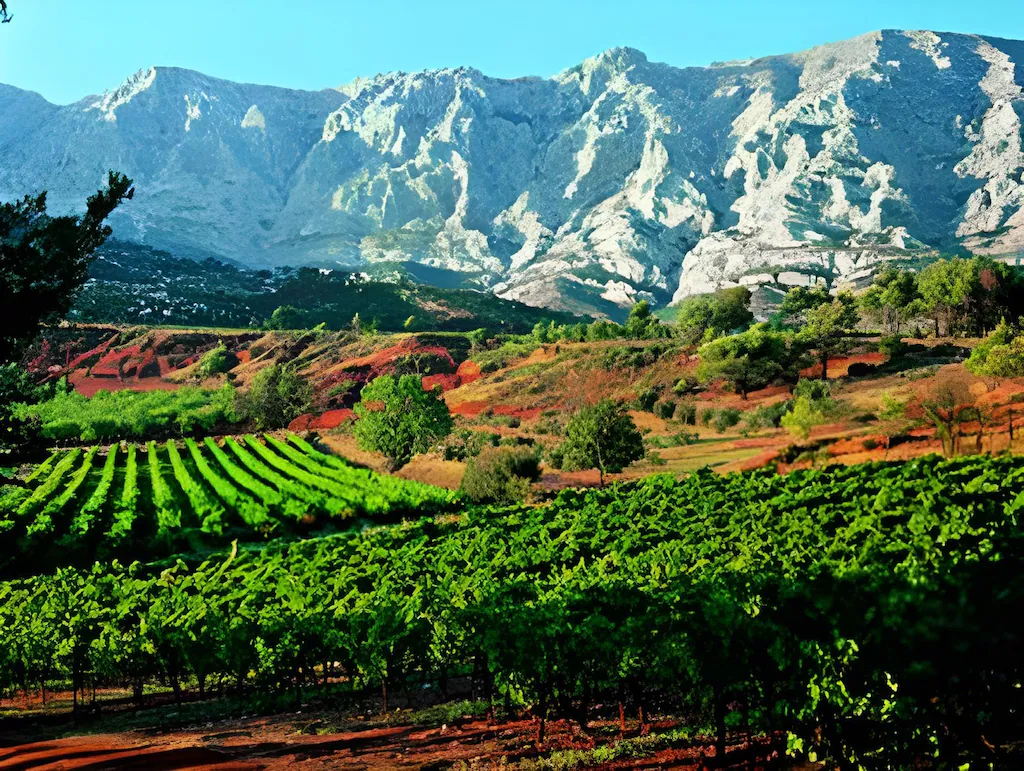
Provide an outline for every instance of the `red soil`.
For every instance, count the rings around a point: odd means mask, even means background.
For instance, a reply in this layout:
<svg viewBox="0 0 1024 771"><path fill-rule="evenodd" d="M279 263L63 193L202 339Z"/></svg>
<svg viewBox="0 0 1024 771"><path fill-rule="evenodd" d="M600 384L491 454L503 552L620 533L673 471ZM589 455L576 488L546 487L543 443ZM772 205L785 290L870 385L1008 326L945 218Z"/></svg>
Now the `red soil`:
<svg viewBox="0 0 1024 771"><path fill-rule="evenodd" d="M180 386L174 383L165 381L155 377L146 378L141 380L119 380L115 378L101 378L89 377L84 368L68 374L68 381L76 391L87 397L91 397L101 390L110 392L124 390L141 391L164 390L174 390Z"/></svg>
<svg viewBox="0 0 1024 771"><path fill-rule="evenodd" d="M368 771L466 765L476 760L482 768L494 767L505 758L513 762L538 755L531 743L537 731L536 720L524 719L494 724L482 719L464 719L443 727L421 727L406 725L331 731L317 736L301 729L317 726L320 721L297 715L224 721L200 728L107 734L46 741L0 749L0 769L144 769L151 771L212 768L221 771L293 768L298 765L305 769L359 768ZM661 750L639 761L645 767L705 767L703 760L712 756L714 750L697 740L688 746ZM566 721L549 721L544 751L592 748L596 741ZM772 765L764 760L767 746L730 743L726 767L760 770ZM637 768L638 759L625 759L593 768ZM615 723L595 720L595 726L613 734ZM677 724L669 722L655 724L655 730L668 730ZM636 736L636 723L630 719L626 736Z"/></svg>
<svg viewBox="0 0 1024 771"><path fill-rule="evenodd" d="M336 428L346 421L355 419L355 413L350 409L344 408L342 409L329 410L319 415L309 413L299 416L289 424L288 430L295 431Z"/></svg>
<svg viewBox="0 0 1024 771"><path fill-rule="evenodd" d="M469 417L474 417L490 409L493 414L518 418L522 420L533 420L540 416L543 408L522 408L509 405L493 405L485 400L467 401L450 407L452 413Z"/></svg>
<svg viewBox="0 0 1024 771"><path fill-rule="evenodd" d="M474 362L467 360L461 363L454 374L442 374L426 376L422 380L423 389L429 390L438 385L446 392L480 379L482 375L478 365Z"/></svg>

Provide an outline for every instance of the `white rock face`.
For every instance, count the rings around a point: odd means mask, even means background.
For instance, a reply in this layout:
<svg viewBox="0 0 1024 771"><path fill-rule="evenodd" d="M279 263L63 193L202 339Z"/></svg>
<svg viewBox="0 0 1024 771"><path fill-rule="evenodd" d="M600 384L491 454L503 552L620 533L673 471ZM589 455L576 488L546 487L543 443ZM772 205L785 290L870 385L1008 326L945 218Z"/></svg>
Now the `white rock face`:
<svg viewBox="0 0 1024 771"><path fill-rule="evenodd" d="M612 49L550 79L499 80L470 69L385 74L314 93L237 84L174 68L144 69L112 92L59 108L30 93L0 85L0 200L47 188L55 210L78 208L114 167L136 180L137 196L113 216L114 234L188 256L223 256L254 265L297 263L354 268L376 261L415 261L460 274L461 279L532 304L618 316L641 296L662 303L725 285L784 285L820 281L836 286L866 279L879 261L963 248L1002 256L1024 251L1024 147L1021 136L1024 107L1024 43L962 35L886 31L785 56L683 69L650 62L634 49Z"/></svg>

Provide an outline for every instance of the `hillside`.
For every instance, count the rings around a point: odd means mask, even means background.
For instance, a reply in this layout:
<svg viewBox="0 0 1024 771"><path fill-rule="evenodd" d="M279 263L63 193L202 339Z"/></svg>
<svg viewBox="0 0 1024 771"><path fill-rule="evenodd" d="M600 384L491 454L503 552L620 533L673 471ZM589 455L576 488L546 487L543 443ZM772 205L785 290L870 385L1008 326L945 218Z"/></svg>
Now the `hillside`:
<svg viewBox="0 0 1024 771"><path fill-rule="evenodd" d="M860 280L878 259L907 259L961 248L1015 259L1024 238L1021 126L1024 43L926 31L883 31L793 54L681 69L651 61L635 49L613 48L549 79L500 80L466 68L380 75L312 93L230 82L175 68L145 68L112 91L61 108L10 86L0 92L0 137L0 200L47 188L57 211L80 205L111 166L135 179L138 196L111 219L118 237L193 258L218 257L260 267L299 264L348 269L410 260L531 305L613 316L642 296L661 304L726 283L794 284L816 275L831 283Z"/></svg>
<svg viewBox="0 0 1024 771"><path fill-rule="evenodd" d="M970 420L962 425L964 448L996 452L1017 447L1009 436L1015 405L1024 398L1024 379L975 377L962 366L977 340L961 338L912 341L895 358L879 352L879 337L860 337L848 354L829 365L832 410L803 443L778 424L787 402L792 403L791 387L780 385L754 391L744 399L720 382L699 385L694 350L675 339L636 341L491 343L481 348L463 333L365 334L158 328L94 325L51 330L29 355L28 368L39 377L67 376L71 386L87 396L99 391L173 389L189 384L216 388L226 382L244 388L261 369L273 363L290 363L314 388L311 411L292 422L291 430L318 432L326 446L364 466L386 471L383 457L360 450L351 434L352 411L362 386L381 374L418 374L427 388L440 387L456 421L457 431L440 450L416 458L399 473L401 477L457 488L467 460L484 446L501 441L539 446L544 458L561 440L568 415L605 397L624 402L646 438L647 458L628 467L618 478L635 478L659 472L683 473L707 466L723 472L762 467L788 469L825 463L911 458L943 451L934 425L926 419L921 406L950 382L962 383L984 409L985 425ZM238 360L225 375L204 379L196 375L196 361L222 341ZM565 472L546 461L540 490L598 483L598 471ZM907 403L906 425L894 427L878 416L887 397Z"/></svg>
<svg viewBox="0 0 1024 771"><path fill-rule="evenodd" d="M538 309L468 287L446 272L406 263L389 263L370 266L368 272L286 267L257 271L211 259L195 261L126 242L113 241L100 248L89 270L89 277L68 317L73 321L91 323L140 324L244 328L267 325L276 309L286 305L296 310L274 324L307 329L322 323L332 330L348 328L357 314L362 324L393 332L405 330L462 331L484 328L493 332L526 333L539 321L573 322L579 320L570 314Z"/></svg>

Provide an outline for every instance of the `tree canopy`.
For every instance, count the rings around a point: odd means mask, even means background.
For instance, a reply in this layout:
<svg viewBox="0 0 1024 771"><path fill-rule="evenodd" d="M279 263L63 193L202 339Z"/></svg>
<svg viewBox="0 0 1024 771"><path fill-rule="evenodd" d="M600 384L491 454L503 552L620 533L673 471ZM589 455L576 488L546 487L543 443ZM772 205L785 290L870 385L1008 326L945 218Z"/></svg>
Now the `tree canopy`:
<svg viewBox="0 0 1024 771"><path fill-rule="evenodd" d="M438 390L424 391L420 377L413 375L384 375L374 379L362 389L360 402L353 408L358 418L354 430L357 441L362 449L384 454L393 469L402 467L416 454L425 452L451 432L453 423L449 410Z"/></svg>
<svg viewBox="0 0 1024 771"><path fill-rule="evenodd" d="M565 430L566 438L562 445L563 467L568 470L599 469L602 485L605 473L617 473L628 465L644 456L643 439L632 418L621 404L605 399L594 405L580 409L569 421Z"/></svg>
<svg viewBox="0 0 1024 771"><path fill-rule="evenodd" d="M828 363L834 357L848 350L849 343L845 336L857 323L859 319L856 300L851 293L842 292L829 302L820 304L807 310L805 314L805 323L798 335L798 341L813 349L821 366L821 380L827 379Z"/></svg>
<svg viewBox="0 0 1024 771"><path fill-rule="evenodd" d="M686 299L678 306L677 319L679 332L686 341L692 344L700 342L719 335L734 332L746 327L753 321L754 317L749 308L751 293L746 287L740 286L716 290L713 294L697 295Z"/></svg>
<svg viewBox="0 0 1024 771"><path fill-rule="evenodd" d="M61 318L70 309L76 293L85 282L89 263L95 250L104 243L112 230L103 222L120 203L133 197L132 181L124 175L110 171L107 186L87 199L85 213L80 215L51 216L47 212L47 194L28 195L16 202L0 204L0 306L5 310L5 322L0 333L0 361L9 359L34 337L40 324Z"/></svg>
<svg viewBox="0 0 1024 771"><path fill-rule="evenodd" d="M698 372L701 379L705 381L725 379L745 398L750 391L765 387L778 379L795 378L803 361L800 350L795 346L792 334L770 330L766 324L758 324L742 333L717 339L700 347L699 354L701 362Z"/></svg>

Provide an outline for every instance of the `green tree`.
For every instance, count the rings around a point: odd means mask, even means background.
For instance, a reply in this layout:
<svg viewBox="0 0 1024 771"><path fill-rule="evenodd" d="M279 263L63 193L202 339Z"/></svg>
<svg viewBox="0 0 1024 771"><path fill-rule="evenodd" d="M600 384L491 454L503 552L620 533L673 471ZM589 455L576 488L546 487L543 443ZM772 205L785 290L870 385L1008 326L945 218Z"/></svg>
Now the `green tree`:
<svg viewBox="0 0 1024 771"><path fill-rule="evenodd" d="M793 344L793 335L769 330L766 324L758 324L742 333L721 338L706 344L699 349L700 365L697 375L705 382L720 379L727 381L745 399L750 391L762 388L780 379L796 378L802 359L799 351Z"/></svg>
<svg viewBox="0 0 1024 771"><path fill-rule="evenodd" d="M887 265L875 277L874 282L859 299L861 307L867 316L879 322L885 331L891 334L898 334L903 324L923 311L924 305L917 287L917 274L893 266Z"/></svg>
<svg viewBox="0 0 1024 771"><path fill-rule="evenodd" d="M843 292L830 302L821 304L806 311L806 321L798 336L799 340L814 350L821 367L821 380L827 380L828 362L833 358L848 350L849 344L845 336L858 322L857 303L852 294Z"/></svg>
<svg viewBox="0 0 1024 771"><path fill-rule="evenodd" d="M802 321L807 311L831 302L832 298L826 286L818 284L812 287L794 287L789 290L780 306L780 312L787 318L798 323Z"/></svg>
<svg viewBox="0 0 1024 771"><path fill-rule="evenodd" d="M1024 338L1015 334L1012 328L1003 319L984 342L974 348L965 364L966 368L975 375L994 377L1016 377L1024 375Z"/></svg>
<svg viewBox="0 0 1024 771"><path fill-rule="evenodd" d="M354 430L360 448L384 454L392 470L404 465L416 454L425 452L451 432L453 423L448 407L442 398L439 390L424 391L421 378L414 375L385 375L376 378L363 388L360 400L353 408L358 418Z"/></svg>
<svg viewBox="0 0 1024 771"><path fill-rule="evenodd" d="M305 326L305 313L290 305L284 305L276 308L262 326L267 330L277 330L300 329Z"/></svg>
<svg viewBox="0 0 1024 771"><path fill-rule="evenodd" d="M939 260L926 266L921 272L918 281L918 285L924 309L934 320L936 337L944 333L949 336L963 329L972 293L977 293L976 287L979 277L977 270L980 264L967 260L954 258Z"/></svg>
<svg viewBox="0 0 1024 771"><path fill-rule="evenodd" d="M562 445L563 467L568 470L598 469L602 486L605 473L618 473L626 466L644 456L644 449L642 436L624 406L606 399L593 406L581 409L569 421L565 430L566 438Z"/></svg>
<svg viewBox="0 0 1024 771"><path fill-rule="evenodd" d="M653 313L650 304L645 300L640 300L631 309L625 325L626 336L633 339L648 339L666 337L669 331L663 327L658 319Z"/></svg>
<svg viewBox="0 0 1024 771"><path fill-rule="evenodd" d="M525 447L493 447L482 450L479 456L469 459L460 488L470 500L480 503L511 504L522 503L529 495L532 483L540 478L539 460L535 450Z"/></svg>
<svg viewBox="0 0 1024 771"><path fill-rule="evenodd" d="M714 336L731 333L750 325L754 318L749 309L751 294L747 288L742 286L716 290L713 294L698 295L687 298L678 306L677 319L679 332L686 341L693 344Z"/></svg>
<svg viewBox="0 0 1024 771"><path fill-rule="evenodd" d="M290 367L278 364L274 364L259 371L253 379L248 389L239 396L239 411L252 419L261 430L280 428L286 426L292 420L308 410L312 397L312 387L309 382L302 378Z"/></svg>
<svg viewBox="0 0 1024 771"><path fill-rule="evenodd" d="M134 194L131 179L111 170L106 188L87 198L85 214L53 217L47 213L47 194L30 195L17 202L0 204L0 305L4 310L4 321L0 334L0 361L9 360L35 336L40 324L62 318L70 308L77 292L85 282L94 251L110 236L111 228L103 223L122 201L131 199Z"/></svg>

